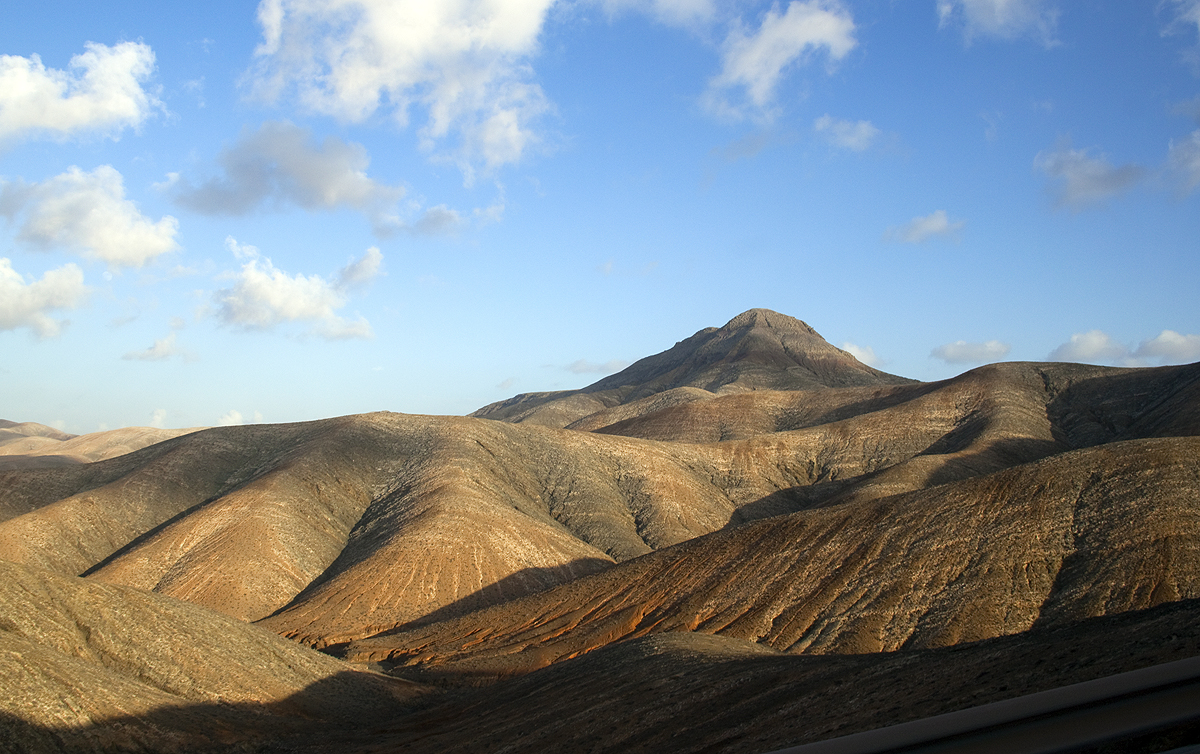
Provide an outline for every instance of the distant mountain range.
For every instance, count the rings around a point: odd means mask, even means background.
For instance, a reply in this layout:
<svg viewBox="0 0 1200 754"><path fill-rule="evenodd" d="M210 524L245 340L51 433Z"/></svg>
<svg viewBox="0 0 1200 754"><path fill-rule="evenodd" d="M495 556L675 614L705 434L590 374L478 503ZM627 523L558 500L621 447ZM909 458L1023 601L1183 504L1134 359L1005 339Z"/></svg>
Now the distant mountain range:
<svg viewBox="0 0 1200 754"><path fill-rule="evenodd" d="M1200 364L1139 370L1050 363L995 363L937 383L921 383L869 368L792 317L756 308L580 390L519 395L460 418L377 413L299 423L173 431L124 430L72 438L40 424L0 424L0 750L220 750L271 745L286 751L446 750L767 751L1198 654L1200 606ZM888 683L887 698L863 688Z"/></svg>

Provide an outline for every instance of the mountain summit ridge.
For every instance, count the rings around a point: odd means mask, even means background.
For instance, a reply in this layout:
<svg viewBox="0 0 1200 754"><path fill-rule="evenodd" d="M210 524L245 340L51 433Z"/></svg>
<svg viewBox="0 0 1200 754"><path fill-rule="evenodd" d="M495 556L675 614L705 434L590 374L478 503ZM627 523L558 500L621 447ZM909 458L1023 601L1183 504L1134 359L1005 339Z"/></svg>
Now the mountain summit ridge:
<svg viewBox="0 0 1200 754"><path fill-rule="evenodd" d="M795 390L912 384L916 381L879 371L858 361L854 356L830 344L806 322L768 309L754 308L737 315L720 328L706 327L667 350L639 360L625 369L578 390L522 394L478 409L472 416L518 423L525 422L560 427L568 426L596 412L672 391L683 391L669 399L687 401L752 390Z"/></svg>

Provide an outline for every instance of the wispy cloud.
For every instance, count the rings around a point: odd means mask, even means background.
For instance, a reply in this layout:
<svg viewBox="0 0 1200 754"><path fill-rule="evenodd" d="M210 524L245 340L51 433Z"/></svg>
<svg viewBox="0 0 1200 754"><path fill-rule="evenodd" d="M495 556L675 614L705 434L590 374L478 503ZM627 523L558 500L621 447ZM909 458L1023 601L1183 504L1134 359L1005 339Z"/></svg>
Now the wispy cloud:
<svg viewBox="0 0 1200 754"><path fill-rule="evenodd" d="M710 111L726 117L771 120L775 114L775 90L786 68L802 62L817 50L823 49L830 61L839 61L856 46L854 22L848 10L833 0L792 0L782 14L775 6L766 12L758 29L748 32L741 20L734 24L722 47L722 71L710 81L704 102Z"/></svg>
<svg viewBox="0 0 1200 754"><path fill-rule="evenodd" d="M1049 47L1055 44L1054 34L1059 13L1053 5L1045 0L937 0L937 9L940 29L950 26L960 27L968 43L978 36L989 37L1009 40L1027 36L1032 37Z"/></svg>
<svg viewBox="0 0 1200 754"><path fill-rule="evenodd" d="M182 354L176 343L176 333L172 332L163 338L155 340L151 346L145 349L128 352L123 355L122 359L127 360L150 361L161 361Z"/></svg>
<svg viewBox="0 0 1200 754"><path fill-rule="evenodd" d="M260 209L289 204L312 210L354 209L368 216L377 235L388 235L403 226L395 205L405 194L404 187L381 184L365 174L371 160L363 146L329 136L318 145L308 130L287 122L266 122L256 131L245 129L235 144L222 150L216 161L224 174L193 186L186 178L171 173L167 185L177 204L208 215L243 215Z"/></svg>
<svg viewBox="0 0 1200 754"><path fill-rule="evenodd" d="M1168 174L1178 186L1181 193L1189 193L1200 186L1200 130L1196 130L1186 137L1177 142L1172 140L1169 145L1166 169Z"/></svg>
<svg viewBox="0 0 1200 754"><path fill-rule="evenodd" d="M566 370L576 374L583 374L594 373L605 374L614 373L629 366L629 362L621 360L612 360L602 363L598 363L580 359L566 366Z"/></svg>
<svg viewBox="0 0 1200 754"><path fill-rule="evenodd" d="M86 52L72 57L68 71L46 68L37 54L26 57L0 55L0 143L20 137L42 133L63 137L89 131L114 135L126 127L137 127L162 103L142 86L154 70L155 56L150 47L142 43L124 42L111 47L95 43L86 43Z"/></svg>
<svg viewBox="0 0 1200 754"><path fill-rule="evenodd" d="M13 269L9 258L0 258L0 331L27 328L40 339L57 336L67 321L52 319L48 312L80 306L89 291L83 284L83 273L76 265L70 264L44 273L41 279L26 282L24 277Z"/></svg>
<svg viewBox="0 0 1200 754"><path fill-rule="evenodd" d="M826 114L814 121L814 130L834 146L852 151L861 152L869 149L880 135L881 131L868 121L862 120L856 122L842 119L836 119Z"/></svg>
<svg viewBox="0 0 1200 754"><path fill-rule="evenodd" d="M684 28L694 28L712 20L716 14L716 8L713 0L594 0L611 15L617 15L626 12L639 12L645 14L666 25Z"/></svg>
<svg viewBox="0 0 1200 754"><path fill-rule="evenodd" d="M216 291L217 316L223 323L249 330L268 330L286 322L300 322L309 324L311 332L328 339L367 338L373 336L369 323L361 316L353 321L345 319L336 312L346 304L346 295L351 287L364 284L379 274L382 255L376 247L369 248L363 257L348 264L330 279L317 275L290 274L275 267L270 259L261 255L255 247L238 244L231 236L225 243L236 256L247 260L234 278L233 287Z"/></svg>
<svg viewBox="0 0 1200 754"><path fill-rule="evenodd" d="M960 340L952 343L941 345L932 350L930 356L941 360L949 364L980 364L998 361L1006 356L1011 349L1010 345L996 340L992 340L980 343L974 343Z"/></svg>
<svg viewBox="0 0 1200 754"><path fill-rule="evenodd" d="M1072 150L1070 139L1063 139L1051 150L1041 152L1034 158L1034 165L1051 179L1060 182L1055 197L1055 206L1065 206L1077 211L1101 203L1128 190L1145 176L1145 170L1138 165L1128 164L1118 167L1112 165L1105 155L1093 156L1086 150Z"/></svg>
<svg viewBox="0 0 1200 754"><path fill-rule="evenodd" d="M432 3L421 0L261 0L257 15L263 34L248 81L256 95L270 101L292 92L306 109L348 122L362 122L381 109L389 109L397 124L407 126L413 106L423 107L428 117L419 132L427 149L433 151L453 135L458 137L452 151L470 182L477 164L489 169L519 160L538 138L534 124L550 107L540 87L533 81L529 61L538 48L538 37L553 0L496 0L492 2Z"/></svg>
<svg viewBox="0 0 1200 754"><path fill-rule="evenodd" d="M926 216L915 217L905 224L889 228L884 234L884 239L906 243L920 243L936 237L952 236L962 230L966 222L959 220L951 221L945 210L939 209Z"/></svg>
<svg viewBox="0 0 1200 754"><path fill-rule="evenodd" d="M0 181L0 213L13 223L19 220L18 240L32 247L43 249L62 247L105 262L111 267L140 267L157 257L177 248L178 220L168 215L155 222L141 214L136 205L126 198L122 175L111 166L103 165L88 173L73 166L65 173L40 183Z"/></svg>

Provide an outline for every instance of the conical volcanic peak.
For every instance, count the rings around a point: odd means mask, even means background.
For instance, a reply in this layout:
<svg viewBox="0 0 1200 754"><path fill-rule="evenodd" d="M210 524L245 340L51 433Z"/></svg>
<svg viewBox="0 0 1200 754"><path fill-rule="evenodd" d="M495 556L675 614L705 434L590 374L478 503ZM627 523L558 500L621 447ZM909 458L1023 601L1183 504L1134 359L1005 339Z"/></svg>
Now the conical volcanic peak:
<svg viewBox="0 0 1200 754"><path fill-rule="evenodd" d="M479 409L473 416L516 422L529 422L565 427L594 413L670 391L680 391L669 399L689 402L722 394L752 390L806 390L826 388L912 384L912 380L885 373L863 364L848 353L829 344L807 323L769 309L747 310L719 328L705 328L667 350L644 359L581 390L523 395Z"/></svg>

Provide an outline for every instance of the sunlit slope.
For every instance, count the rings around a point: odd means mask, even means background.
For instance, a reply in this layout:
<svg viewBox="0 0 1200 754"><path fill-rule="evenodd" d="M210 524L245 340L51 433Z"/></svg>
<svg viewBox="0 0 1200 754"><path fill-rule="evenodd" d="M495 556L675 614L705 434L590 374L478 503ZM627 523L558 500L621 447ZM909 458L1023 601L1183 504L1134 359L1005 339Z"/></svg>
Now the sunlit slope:
<svg viewBox="0 0 1200 754"><path fill-rule="evenodd" d="M1171 438L1128 441L1077 451L981 477L881 499L810 510L722 531L644 556L552 590L441 623L353 643L349 657L453 665L476 670L528 670L630 637L669 631L696 631L752 640L783 651L814 653L859 653L947 645L1021 632L1037 624L1059 624L1200 596L1200 438Z"/></svg>
<svg viewBox="0 0 1200 754"><path fill-rule="evenodd" d="M98 432L77 436L68 435L33 423L16 424L5 421L0 427L0 470L15 468L41 468L92 462L117 457L181 435L196 431L196 429L163 429L147 427L131 427ZM31 432L27 436L20 432Z"/></svg>

